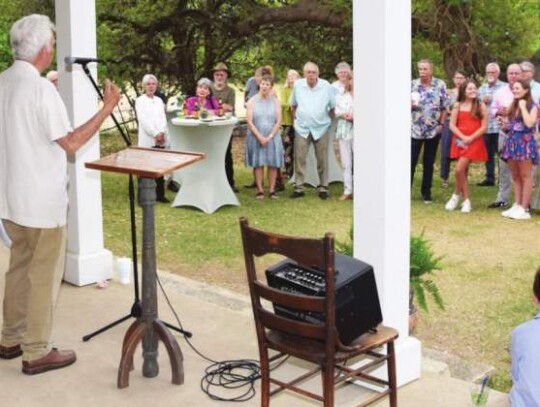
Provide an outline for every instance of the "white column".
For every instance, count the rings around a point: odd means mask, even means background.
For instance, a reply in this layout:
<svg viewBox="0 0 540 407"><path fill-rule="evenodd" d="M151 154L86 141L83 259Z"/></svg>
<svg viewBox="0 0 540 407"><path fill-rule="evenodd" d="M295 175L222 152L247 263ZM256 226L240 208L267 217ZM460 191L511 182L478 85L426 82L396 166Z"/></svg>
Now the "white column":
<svg viewBox="0 0 540 407"><path fill-rule="evenodd" d="M70 160L68 167L69 180L68 245L67 251L65 281L79 286L110 278L112 274L112 253L104 248L102 219L101 182L99 171L84 169L84 163L99 158L99 138L96 136L78 151L74 160ZM67 66L63 63L65 56L96 57L96 33L95 0L56 0L56 28L59 81L59 89L68 110L72 124L76 127L84 123L96 112L98 97L90 82L79 65ZM94 78L96 74L95 64L91 64Z"/></svg>
<svg viewBox="0 0 540 407"><path fill-rule="evenodd" d="M398 385L402 385L420 377L421 369L421 343L408 334L410 203L410 123L411 7L410 0L353 0L354 38L355 139L354 154L354 254L374 267L385 324L399 330L400 337L396 345Z"/></svg>

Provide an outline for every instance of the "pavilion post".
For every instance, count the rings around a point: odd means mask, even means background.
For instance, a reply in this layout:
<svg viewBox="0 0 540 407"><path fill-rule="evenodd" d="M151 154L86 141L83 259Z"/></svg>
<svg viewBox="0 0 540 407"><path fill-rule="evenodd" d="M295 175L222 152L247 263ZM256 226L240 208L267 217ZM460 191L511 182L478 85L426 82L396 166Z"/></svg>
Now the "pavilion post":
<svg viewBox="0 0 540 407"><path fill-rule="evenodd" d="M80 286L109 278L112 274L112 253L104 248L101 188L100 172L87 170L83 163L100 158L99 137L95 137L78 151L75 157L69 160L68 167L69 185L68 239L65 281ZM77 127L86 121L97 111L98 103L95 91L79 65L66 66L63 59L67 56L88 57L96 57L96 17L94 0L56 0L56 14L57 64L59 75L59 91L67 107L73 126ZM96 65L91 63L91 68L96 76Z"/></svg>
<svg viewBox="0 0 540 407"><path fill-rule="evenodd" d="M360 259L374 266L385 325L398 329L400 337L396 344L398 386L421 377L421 343L408 333L410 213L410 99L411 63L411 0L353 0L354 39L354 88L355 94L354 129L354 254Z"/></svg>

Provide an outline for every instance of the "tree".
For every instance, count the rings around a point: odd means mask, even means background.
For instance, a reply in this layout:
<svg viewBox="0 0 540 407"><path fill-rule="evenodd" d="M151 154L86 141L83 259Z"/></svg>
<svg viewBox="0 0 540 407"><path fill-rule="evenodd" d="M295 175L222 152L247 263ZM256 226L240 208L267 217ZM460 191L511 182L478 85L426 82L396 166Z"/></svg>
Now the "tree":
<svg viewBox="0 0 540 407"><path fill-rule="evenodd" d="M464 69L472 75L482 75L486 64L492 61L497 61L503 66L520 59L530 57L540 44L536 36L539 19L539 3L526 0L413 0L413 14L412 18L413 36L413 61L430 55L437 65L442 66L444 76L451 78L455 69Z"/></svg>
<svg viewBox="0 0 540 407"><path fill-rule="evenodd" d="M303 0L292 1L288 0L202 0L198 1L176 0L162 1L148 0L98 0L98 51L101 58L119 58L122 63L110 67L111 73L122 81L130 81L135 85L146 72L154 72L172 93L181 88L183 93L193 93L196 80L202 76L210 76L212 67L219 61L226 61L238 79L238 73L249 77L260 61L280 55L276 44L284 39L289 41L292 58L296 50L309 48L310 43L294 41L294 36L298 37L310 32L316 34L322 30L339 33L343 37L345 23L351 20L351 2L343 2L337 10L329 5L329 1ZM341 46L350 49L352 34L349 27L349 40ZM300 34L297 29L298 25L306 29Z"/></svg>

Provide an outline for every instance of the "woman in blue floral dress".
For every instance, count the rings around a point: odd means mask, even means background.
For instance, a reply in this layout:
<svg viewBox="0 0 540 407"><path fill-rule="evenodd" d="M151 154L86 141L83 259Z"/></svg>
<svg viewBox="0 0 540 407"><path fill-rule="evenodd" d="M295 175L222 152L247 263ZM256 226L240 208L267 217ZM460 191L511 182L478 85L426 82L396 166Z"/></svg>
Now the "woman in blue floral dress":
<svg viewBox="0 0 540 407"><path fill-rule="evenodd" d="M501 154L501 158L507 161L511 172L514 186L515 203L509 210L502 212L503 216L514 219L525 220L530 219L529 208L533 186L532 171L532 166L538 164L539 158L537 145L534 138L538 115L538 106L533 102L529 83L523 80L518 80L512 87L514 100L508 111L508 115L504 124L508 132Z"/></svg>
<svg viewBox="0 0 540 407"><path fill-rule="evenodd" d="M277 198L275 191L277 172L279 168L283 165L284 157L284 153L280 130L282 120L281 115L281 106L272 89L273 85L273 78L269 75L264 75L261 80L259 86L259 93L250 99L247 104L247 115L248 133L246 143L246 165L254 168L255 178L255 182L257 190L256 199L264 199L263 180L264 167L267 167L269 191L269 197L273 199Z"/></svg>

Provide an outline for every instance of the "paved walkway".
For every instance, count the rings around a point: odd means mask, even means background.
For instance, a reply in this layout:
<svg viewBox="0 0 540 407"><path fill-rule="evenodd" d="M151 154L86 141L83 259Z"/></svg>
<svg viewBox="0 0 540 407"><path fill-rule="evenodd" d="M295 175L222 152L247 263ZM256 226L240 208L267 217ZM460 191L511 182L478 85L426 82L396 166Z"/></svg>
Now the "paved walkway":
<svg viewBox="0 0 540 407"><path fill-rule="evenodd" d="M127 314L133 302L133 285L123 286L112 280L106 290L90 286L80 288L65 284L62 288L56 316L55 337L59 347L75 349L79 360L72 366L32 377L22 375L20 359L0 362L0 405L4 407L24 407L28 406L55 407L73 406L82 407L115 407L122 406L139 407L153 405L162 407L183 406L197 407L226 406L231 404L209 399L200 389L201 379L209 363L196 354L179 334L177 337L184 356L185 383L181 386L170 384L171 373L166 351L160 346L160 372L158 377L150 379L141 375L142 360L140 351L136 351L135 370L130 373L130 387L122 390L116 389L116 378L123 336L132 320L123 323L87 342L80 340L83 336ZM257 347L248 299L215 287L209 286L167 273L160 273L160 278L167 293L185 328L193 333L192 345L207 356L216 360L257 358ZM450 377L444 373L435 373L431 370L424 373L421 379L398 390L399 407L465 407L470 405L468 383ZM346 386L338 395L336 406L344 407L353 406L352 396L357 404L366 392L356 386ZM316 406L321 405L283 393L272 400L272 407ZM9 253L0 244L0 292L3 292L3 280ZM174 316L160 294L160 318L175 325ZM507 407L506 395L492 391L488 406ZM256 382L257 395L251 400L238 405L247 407L259 406L259 386ZM283 368L284 375L299 366ZM386 401L376 406L389 405ZM225 397L234 395L221 393Z"/></svg>

